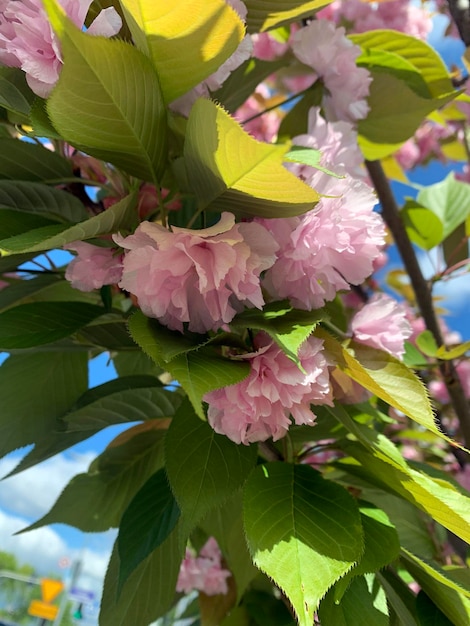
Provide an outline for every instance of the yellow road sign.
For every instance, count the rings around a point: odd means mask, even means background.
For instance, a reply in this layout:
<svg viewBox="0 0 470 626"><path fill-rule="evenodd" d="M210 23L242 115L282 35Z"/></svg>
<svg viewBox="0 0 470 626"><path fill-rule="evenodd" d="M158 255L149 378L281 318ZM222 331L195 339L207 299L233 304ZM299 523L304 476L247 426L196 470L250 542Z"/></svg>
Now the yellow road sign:
<svg viewBox="0 0 470 626"><path fill-rule="evenodd" d="M49 603L53 601L64 588L63 582L57 580L49 579L41 579L40 583L41 587L42 598L45 603Z"/></svg>
<svg viewBox="0 0 470 626"><path fill-rule="evenodd" d="M59 607L39 600L33 600L28 608L28 613L29 615L49 620L53 620L56 618L59 611Z"/></svg>

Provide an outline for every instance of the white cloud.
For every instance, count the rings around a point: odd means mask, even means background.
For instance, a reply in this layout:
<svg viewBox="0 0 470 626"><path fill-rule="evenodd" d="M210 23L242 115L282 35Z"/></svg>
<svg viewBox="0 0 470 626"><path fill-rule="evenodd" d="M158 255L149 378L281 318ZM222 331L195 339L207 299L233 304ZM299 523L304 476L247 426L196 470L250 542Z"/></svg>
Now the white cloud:
<svg viewBox="0 0 470 626"><path fill-rule="evenodd" d="M76 454L72 456L58 455L17 475L7 478L0 483L0 506L14 514L25 516L29 519L37 519L46 513L51 507L67 483L77 474L87 471L89 465L96 455L90 452L83 454ZM14 458L10 457L0 460L0 475L4 476L14 469L18 462L18 457Z"/></svg>
<svg viewBox="0 0 470 626"><path fill-rule="evenodd" d="M29 564L35 567L40 573L45 574L56 571L59 560L69 552L66 543L53 529L46 527L27 533L19 535L13 534L27 526L27 521L23 518L9 515L0 510L0 526L1 550L15 554L19 562Z"/></svg>
<svg viewBox="0 0 470 626"><path fill-rule="evenodd" d="M114 530L98 535L84 535L84 542L99 543L100 547L98 551L87 547L80 549L68 547L65 539L54 529L50 527L44 527L19 535L13 534L27 526L27 521L23 518L7 514L0 510L0 549L14 554L17 558L19 563L32 565L39 576L53 575L63 579L66 587L70 586L71 568L65 569L60 569L59 562L66 557L70 565L79 560L81 565L78 576L74 582L74 586L94 593L95 603L100 600L105 575L112 547L116 534Z"/></svg>

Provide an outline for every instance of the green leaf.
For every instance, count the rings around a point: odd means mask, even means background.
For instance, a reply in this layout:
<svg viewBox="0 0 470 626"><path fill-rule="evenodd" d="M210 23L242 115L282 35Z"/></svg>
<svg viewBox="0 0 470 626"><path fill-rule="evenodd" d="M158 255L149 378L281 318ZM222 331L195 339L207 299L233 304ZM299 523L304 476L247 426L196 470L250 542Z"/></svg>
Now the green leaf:
<svg viewBox="0 0 470 626"><path fill-rule="evenodd" d="M225 436L219 435L205 422L199 419L186 398L173 419L168 431L165 443L166 467L169 482L182 512L181 531L186 537L210 509L218 506L233 495L236 490L240 488L255 465L257 456L257 447L237 445Z"/></svg>
<svg viewBox="0 0 470 626"><path fill-rule="evenodd" d="M466 341L459 345L449 349L444 345L439 347L436 352L435 356L439 359L445 360L449 360L461 357L465 354L470 350L470 341Z"/></svg>
<svg viewBox="0 0 470 626"><path fill-rule="evenodd" d="M72 176L72 168L70 163L58 154L39 145L24 141L19 141L18 139L0 138L0 179L32 181L44 182L60 180L62 178L68 178Z"/></svg>
<svg viewBox="0 0 470 626"><path fill-rule="evenodd" d="M314 168L336 178L342 178L342 176L331 171L325 168L320 165L321 155L321 151L315 149L297 145L293 145L289 151L284 156L284 160L290 162L300 163Z"/></svg>
<svg viewBox="0 0 470 626"><path fill-rule="evenodd" d="M0 69L0 106L6 108L7 110L27 116L30 114L31 104L35 97L27 83L25 73L18 68L1 66Z"/></svg>
<svg viewBox="0 0 470 626"><path fill-rule="evenodd" d="M317 193L284 168L282 161L289 146L268 144L257 141L242 129L238 122L232 118L219 106L209 100L200 98L194 105L188 121L184 152L184 161L190 188L196 195L200 210L230 211L238 215L257 215L265 217L286 217L300 214L312 209L319 200Z"/></svg>
<svg viewBox="0 0 470 626"><path fill-rule="evenodd" d="M95 435L99 430L97 429L77 431L78 432L67 432L61 418L57 418L49 424L50 430L35 440L34 447L18 464L5 478L15 475L30 468L83 441Z"/></svg>
<svg viewBox="0 0 470 626"><path fill-rule="evenodd" d="M47 514L26 529L30 530L54 523L61 523L71 525L85 532L101 532L113 527L118 527L123 513L134 496L149 477L153 475L163 464L163 442L165 430L160 427L160 422L157 420L134 427L124 433L110 444L103 453L94 460L87 473L76 475L65 488L52 508Z"/></svg>
<svg viewBox="0 0 470 626"><path fill-rule="evenodd" d="M326 591L360 559L363 547L361 522L357 506L351 495L342 487L325 479L309 466L283 463L268 463L255 469L247 481L244 491L244 515L247 540L256 565L270 577L284 592L292 604L301 626L311 626L314 612Z"/></svg>
<svg viewBox="0 0 470 626"><path fill-rule="evenodd" d="M16 210L4 209L0 207L0 238L4 239L21 234L25 231L38 228L47 227L56 224L55 219L54 221L42 216L29 213L22 213Z"/></svg>
<svg viewBox="0 0 470 626"><path fill-rule="evenodd" d="M317 326L326 316L323 311L308 311L296 310L286 301L267 304L262 311L255 309L247 309L233 319L231 325L235 328L248 328L266 331L285 353L296 363L300 363L298 356L299 349Z"/></svg>
<svg viewBox="0 0 470 626"><path fill-rule="evenodd" d="M460 224L451 234L446 237L442 243L443 252L446 263L449 268L460 262L465 262L468 258L469 253L467 229L466 230L467 217L465 221Z"/></svg>
<svg viewBox="0 0 470 626"><path fill-rule="evenodd" d="M40 292L46 289L52 285L56 285L60 282L57 276L53 274L43 274L31 279L23 279L13 280L8 287L4 287L0 292L0 312L24 301L32 298Z"/></svg>
<svg viewBox="0 0 470 626"><path fill-rule="evenodd" d="M414 369L420 369L429 367L429 362L425 358L421 352L417 349L415 345L408 341L405 341L405 352L403 356L403 363L408 367Z"/></svg>
<svg viewBox="0 0 470 626"><path fill-rule="evenodd" d="M88 381L87 370L87 357L85 353L53 352L10 356L0 367L0 392L2 400L2 409L0 413L0 456L16 449L39 441L53 431L56 425L56 418L62 415L86 389Z"/></svg>
<svg viewBox="0 0 470 626"><path fill-rule="evenodd" d="M393 30L374 30L361 34L356 34L349 36L353 43L360 45L363 50L378 50L394 54L410 63L425 81L431 96L436 98L449 93L454 89L449 73L444 62L434 48L421 39Z"/></svg>
<svg viewBox="0 0 470 626"><path fill-rule="evenodd" d="M287 61L283 58L271 61L264 61L259 59L251 58L230 74L230 75L224 82L221 88L212 94L213 99L221 104L229 113L233 114L253 93L258 85L271 75L287 64Z"/></svg>
<svg viewBox="0 0 470 626"><path fill-rule="evenodd" d="M129 321L129 329L134 340L159 366L170 373L186 392L198 416L205 420L205 416L202 406L203 396L210 391L240 382L249 374L249 364L223 358L212 347L199 347L182 335L176 332L170 331L154 320L147 318L140 312L136 312Z"/></svg>
<svg viewBox="0 0 470 626"><path fill-rule="evenodd" d="M415 596L401 578L392 571L386 569L377 574L377 578L385 589L388 603L398 619L400 626L420 626L416 612L416 601Z"/></svg>
<svg viewBox="0 0 470 626"><path fill-rule="evenodd" d="M400 549L400 543L396 529L385 512L373 506L362 503L360 509L362 524L364 532L365 545L364 552L360 561L346 576L346 578L375 572L379 570L396 559L399 555Z"/></svg>
<svg viewBox="0 0 470 626"><path fill-rule="evenodd" d="M444 230L441 220L432 211L413 200L407 200L399 213L402 219L409 237L417 245L425 250L429 250L438 245L442 242Z"/></svg>
<svg viewBox="0 0 470 626"><path fill-rule="evenodd" d="M312 0L308 1L290 0L246 0L244 4L248 7L247 25L249 33L263 32L269 30L298 21L302 18L308 17L312 17L316 11L329 4L329 0Z"/></svg>
<svg viewBox="0 0 470 626"><path fill-rule="evenodd" d="M416 602L416 608L420 626L453 626L453 624L436 605L427 594L421 591L418 594Z"/></svg>
<svg viewBox="0 0 470 626"><path fill-rule="evenodd" d="M76 404L64 417L68 432L87 431L93 429L99 430L113 424L125 423L173 417L181 401L181 396L162 387L158 379L148 376L125 376L89 390L78 399Z"/></svg>
<svg viewBox="0 0 470 626"><path fill-rule="evenodd" d="M241 491L237 493L219 507L211 509L201 522L203 530L216 539L235 581L238 601L244 596L244 602L246 599L245 592L249 584L259 572L253 565L246 541L243 523Z"/></svg>
<svg viewBox="0 0 470 626"><path fill-rule="evenodd" d="M217 70L235 51L244 36L244 26L236 12L222 0L206 0L202 2L195 0L168 0L163 4L149 0L120 0L135 43L146 55L150 57L158 75L166 102L170 102L188 91Z"/></svg>
<svg viewBox="0 0 470 626"><path fill-rule="evenodd" d="M468 626L470 615L470 591L463 588L446 575L445 571L439 568L437 565L429 563L405 550L402 550L402 560L404 565L426 594L431 597L436 606L446 615L454 626Z"/></svg>
<svg viewBox="0 0 470 626"><path fill-rule="evenodd" d="M58 83L48 101L47 111L54 126L67 142L95 157L112 163L137 178L155 182L160 180L166 167L167 151L166 126L166 113L158 78L149 59L136 48L121 40L90 36L78 29L66 16L64 11L55 0L45 0L44 4L51 22L60 40L64 64Z"/></svg>
<svg viewBox="0 0 470 626"><path fill-rule="evenodd" d="M443 226L443 238L448 236L470 216L470 191L466 183L456 180L452 172L442 181L438 183L424 187L418 194L417 201L437 216L440 220Z"/></svg>
<svg viewBox="0 0 470 626"><path fill-rule="evenodd" d="M38 214L57 221L76 223L88 219L88 213L78 198L64 191L40 183L32 182L0 180L0 208L11 208L23 212Z"/></svg>
<svg viewBox="0 0 470 626"><path fill-rule="evenodd" d="M120 377L135 375L147 375L158 376L162 373L162 369L156 365L149 356L139 349L136 350L119 352L112 356L113 363L117 372Z"/></svg>
<svg viewBox="0 0 470 626"><path fill-rule="evenodd" d="M61 225L42 228L30 231L23 234L0 241L0 249L5 254L14 254L28 252L35 252L62 247L66 244L78 240L90 239L105 234L113 233L130 227L136 219L135 207L137 194L133 193L112 206L105 211L87 220L74 225Z"/></svg>
<svg viewBox="0 0 470 626"><path fill-rule="evenodd" d="M164 614L172 605L175 599L175 588L183 555L178 543L178 530L176 527L168 538L142 562L130 576L118 595L119 575L121 567L117 546L114 547L106 575L99 619L100 626L146 626Z"/></svg>
<svg viewBox="0 0 470 626"><path fill-rule="evenodd" d="M318 611L322 626L389 626L389 617L383 589L379 586L368 585L368 581L363 577L356 577L351 582L349 587L339 603L335 603L334 590L330 591L322 601ZM373 578L370 582L374 582Z"/></svg>
<svg viewBox="0 0 470 626"><path fill-rule="evenodd" d="M392 75L371 70L373 80L370 86L370 94L368 100L370 110L366 118L358 122L359 143L366 159L373 160L387 156L395 151L399 146L413 135L425 117L432 111L443 106L452 100L459 93L455 92L432 98L424 98L418 95L402 80ZM418 202L422 203L418 195Z"/></svg>
<svg viewBox="0 0 470 626"><path fill-rule="evenodd" d="M323 329L317 329L314 334L324 340L324 346L326 350L335 360L337 366L351 378L392 406L396 408L424 427L455 445L451 440L441 433L434 420L433 413L425 387L419 379L401 362L387 353L352 341L345 347Z"/></svg>
<svg viewBox="0 0 470 626"><path fill-rule="evenodd" d="M438 347L435 339L433 335L430 330L425 330L419 334L416 338L416 344L419 349L426 355L431 357L435 357L438 351Z"/></svg>
<svg viewBox="0 0 470 626"><path fill-rule="evenodd" d="M354 458L337 461L338 466L372 484L376 485L407 500L427 513L435 520L465 541L470 540L470 499L461 493L456 486L441 479L435 479L408 466L406 462L390 440L383 435L374 432L371 428L361 425L350 418L344 409L338 406L331 412L362 442L343 441L342 447L346 454L350 454Z"/></svg>
<svg viewBox="0 0 470 626"><path fill-rule="evenodd" d="M246 623L250 626L256 623L256 626L296 626L297 622L292 616L289 610L283 600L275 597L272 593L268 593L260 589L251 589L244 596L242 606L246 607L246 611L251 619ZM240 626L236 622L233 626ZM225 626L225 621L222 625Z"/></svg>
<svg viewBox="0 0 470 626"><path fill-rule="evenodd" d="M117 350L129 350L136 351L136 346L129 334L126 321L120 314L108 313L80 331L80 336L89 342L106 350L114 351Z"/></svg>
<svg viewBox="0 0 470 626"><path fill-rule="evenodd" d="M169 485L165 470L162 468L147 480L131 501L123 514L117 539L120 563L119 578L119 591L132 573L151 553L165 541L175 527L180 517L180 511Z"/></svg>
<svg viewBox="0 0 470 626"><path fill-rule="evenodd" d="M30 348L36 346L50 343L69 336L103 313L103 308L82 302L35 302L33 303L21 304L0 313L0 349L6 350Z"/></svg>

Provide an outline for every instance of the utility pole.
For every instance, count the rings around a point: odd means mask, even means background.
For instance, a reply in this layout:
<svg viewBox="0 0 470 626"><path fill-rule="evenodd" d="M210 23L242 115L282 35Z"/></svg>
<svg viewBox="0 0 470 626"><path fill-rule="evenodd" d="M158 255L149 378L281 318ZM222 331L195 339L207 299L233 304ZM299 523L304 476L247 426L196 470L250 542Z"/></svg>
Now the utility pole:
<svg viewBox="0 0 470 626"><path fill-rule="evenodd" d="M59 611L54 621L52 626L59 626L66 608L68 599L68 592L75 586L81 571L82 564L81 560L75 560L72 565L70 581L63 593L59 607ZM40 626L44 626L41 623Z"/></svg>

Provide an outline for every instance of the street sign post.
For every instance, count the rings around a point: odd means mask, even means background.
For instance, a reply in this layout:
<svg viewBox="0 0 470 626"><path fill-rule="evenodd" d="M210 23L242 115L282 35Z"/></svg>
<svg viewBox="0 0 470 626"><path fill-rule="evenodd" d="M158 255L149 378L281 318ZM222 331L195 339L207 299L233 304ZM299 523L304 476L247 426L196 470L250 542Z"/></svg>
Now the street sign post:
<svg viewBox="0 0 470 626"><path fill-rule="evenodd" d="M64 586L63 582L51 579L41 579L40 581L42 600L32 600L28 608L28 614L46 620L55 620L59 611L59 606L52 604L52 602L60 593L63 590Z"/></svg>

